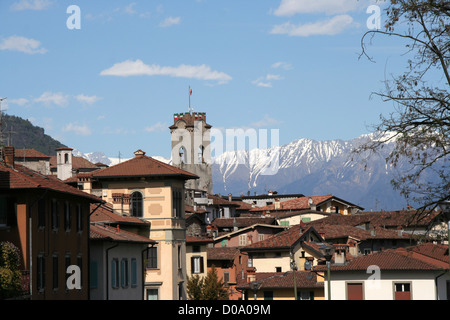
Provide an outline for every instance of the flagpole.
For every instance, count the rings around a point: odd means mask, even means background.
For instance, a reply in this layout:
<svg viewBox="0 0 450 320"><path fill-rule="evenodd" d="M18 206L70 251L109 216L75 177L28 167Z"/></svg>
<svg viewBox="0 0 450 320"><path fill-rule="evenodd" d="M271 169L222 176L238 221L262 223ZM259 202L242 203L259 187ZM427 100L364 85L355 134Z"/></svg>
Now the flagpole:
<svg viewBox="0 0 450 320"><path fill-rule="evenodd" d="M190 103L191 89L189 85L189 113L191 113L191 105Z"/></svg>

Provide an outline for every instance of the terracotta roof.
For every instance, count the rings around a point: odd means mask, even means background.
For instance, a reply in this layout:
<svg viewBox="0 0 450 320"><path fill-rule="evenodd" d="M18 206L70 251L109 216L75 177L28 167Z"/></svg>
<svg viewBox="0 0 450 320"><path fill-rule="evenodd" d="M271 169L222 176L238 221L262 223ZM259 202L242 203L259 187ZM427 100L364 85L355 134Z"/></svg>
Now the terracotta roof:
<svg viewBox="0 0 450 320"><path fill-rule="evenodd" d="M229 201L219 196L215 195L207 195L208 199L214 200L213 201L213 205L224 206L229 206L238 207L241 205L231 201Z"/></svg>
<svg viewBox="0 0 450 320"><path fill-rule="evenodd" d="M316 206L319 206L325 202L334 199L344 202L348 203L349 205L353 205L346 201L339 199L332 195L324 195L320 196L306 196L284 201L280 202L278 207L275 210L275 204L273 204L261 207L255 207L249 211L272 211L276 210L281 211L296 210L301 210L310 209L309 200L311 198Z"/></svg>
<svg viewBox="0 0 450 320"><path fill-rule="evenodd" d="M210 260L233 260L240 250L239 247L208 247L207 250L207 259Z"/></svg>
<svg viewBox="0 0 450 320"><path fill-rule="evenodd" d="M286 249L291 247L303 237L310 231L315 229L312 227L305 227L303 223L295 225L286 230L280 232L264 240L259 241L247 246L240 249L244 251L263 249Z"/></svg>
<svg viewBox="0 0 450 320"><path fill-rule="evenodd" d="M408 250L402 249L390 249L363 256L356 257L344 265L331 264L331 272L342 271L362 271L366 272L368 267L374 265L378 266L380 270L387 271L423 271L444 270L444 268L422 258L408 254ZM317 271L324 271L328 268L324 265L319 265L314 268ZM448 262L447 264L447 270L448 268Z"/></svg>
<svg viewBox="0 0 450 320"><path fill-rule="evenodd" d="M211 238L199 237L195 236L191 236L187 235L186 238L186 243L189 244L203 244L212 243L213 241L213 239Z"/></svg>
<svg viewBox="0 0 450 320"><path fill-rule="evenodd" d="M252 284L256 282L260 283L259 289L275 289L290 288L294 288L294 273L291 271L287 272L281 273L269 273L263 272L255 274L256 280L252 282L248 283L239 283L237 287L239 289L252 289ZM324 281L317 282L317 276L315 273L307 271L295 271L295 279L297 288L324 288Z"/></svg>
<svg viewBox="0 0 450 320"><path fill-rule="evenodd" d="M381 211L379 212L362 212L350 215L332 215L328 217L310 222L309 224L316 225L322 224L335 225L343 225L360 226L368 223L372 226L379 226L387 228L391 227L392 228L399 226L406 227L428 226L432 220L440 213L436 212L432 212L425 216L415 211Z"/></svg>
<svg viewBox="0 0 450 320"><path fill-rule="evenodd" d="M321 234L326 241L330 241L330 239L346 238L351 237L356 238L360 240L377 239L409 239L413 236L409 233L403 232L399 234L399 232L395 230L391 230L380 227L376 227L371 230L365 230L360 228L347 225L327 225L325 224L321 225L317 224L313 227Z"/></svg>
<svg viewBox="0 0 450 320"><path fill-rule="evenodd" d="M138 155L131 159L113 166L95 171L91 173L91 176L97 178L129 177L170 176L183 178L184 179L197 179L199 176L183 170L142 154L143 155Z"/></svg>
<svg viewBox="0 0 450 320"><path fill-rule="evenodd" d="M153 240L148 238L128 231L122 230L118 227L115 228L104 225L98 224L90 224L90 240L104 240L122 242L129 242L147 244L156 244L157 242Z"/></svg>
<svg viewBox="0 0 450 320"><path fill-rule="evenodd" d="M0 162L0 189L47 189L67 194L84 197L94 202L104 202L99 198L70 186L53 176L46 176L39 173L19 164L15 164L14 169Z"/></svg>
<svg viewBox="0 0 450 320"><path fill-rule="evenodd" d="M90 216L90 222L99 223L99 222L109 224L124 224L131 225L135 224L140 225L149 225L149 222L144 221L136 217L119 215L119 214L113 212L111 205L106 203L107 204L102 204L98 209L97 206L99 205L91 205L91 212L96 209Z"/></svg>
<svg viewBox="0 0 450 320"><path fill-rule="evenodd" d="M267 224L271 225L273 224L277 224L275 218L271 217L263 217L259 216L257 217L246 217L224 218L217 218L212 221L211 224L219 228L231 228L235 226L239 228L245 227L257 224Z"/></svg>
<svg viewBox="0 0 450 320"><path fill-rule="evenodd" d="M237 211L248 211L252 209L253 207L253 205L249 203L247 203L243 201L231 201L235 204L239 206L239 207L236 208Z"/></svg>
<svg viewBox="0 0 450 320"><path fill-rule="evenodd" d="M100 168L88 160L82 157L74 156L72 156L72 168L77 170L84 169L98 169ZM54 169L55 168L57 167L57 161L56 156L52 156L50 159L50 167Z"/></svg>
<svg viewBox="0 0 450 320"><path fill-rule="evenodd" d="M19 161L24 158L35 158L50 159L51 157L44 154L34 149L15 149L15 156L14 154L15 159Z"/></svg>

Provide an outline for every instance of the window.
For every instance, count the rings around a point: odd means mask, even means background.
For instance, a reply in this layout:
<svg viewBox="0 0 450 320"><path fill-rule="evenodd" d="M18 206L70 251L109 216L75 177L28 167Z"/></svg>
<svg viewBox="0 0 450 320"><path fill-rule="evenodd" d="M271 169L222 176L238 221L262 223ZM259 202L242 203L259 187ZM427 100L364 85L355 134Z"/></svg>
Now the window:
<svg viewBox="0 0 450 320"><path fill-rule="evenodd" d="M53 231L57 231L59 227L59 216L58 207L58 203L56 200L52 200L52 229Z"/></svg>
<svg viewBox="0 0 450 320"><path fill-rule="evenodd" d="M77 266L79 267L80 271L80 282L81 284L83 280L82 276L83 278L83 272L82 257L83 256L79 255L77 257Z"/></svg>
<svg viewBox="0 0 450 320"><path fill-rule="evenodd" d="M77 207L77 232L82 232L83 230L83 215L82 208L80 204L78 204Z"/></svg>
<svg viewBox="0 0 450 320"><path fill-rule="evenodd" d="M201 163L205 163L204 158L204 148L201 144L198 149L198 163L203 164Z"/></svg>
<svg viewBox="0 0 450 320"><path fill-rule="evenodd" d="M38 203L38 228L44 228L46 223L45 214L46 214L45 209L45 201L44 199L40 199Z"/></svg>
<svg viewBox="0 0 450 320"><path fill-rule="evenodd" d="M239 246L246 246L247 244L247 235L245 234L241 235L239 235Z"/></svg>
<svg viewBox="0 0 450 320"><path fill-rule="evenodd" d="M273 291L264 291L264 300L273 300Z"/></svg>
<svg viewBox="0 0 450 320"><path fill-rule="evenodd" d="M129 268L128 259L125 258L121 260L121 284L122 288L128 287L129 283Z"/></svg>
<svg viewBox="0 0 450 320"><path fill-rule="evenodd" d="M204 258L202 257L191 257L191 273L194 274L203 273L204 271Z"/></svg>
<svg viewBox="0 0 450 320"><path fill-rule="evenodd" d="M230 273L228 272L224 272L223 275L223 280L224 284L228 284L228 283L230 280Z"/></svg>
<svg viewBox="0 0 450 320"><path fill-rule="evenodd" d="M184 147L180 147L179 152L180 162L181 164L185 164L186 162L186 151Z"/></svg>
<svg viewBox="0 0 450 320"><path fill-rule="evenodd" d="M275 267L275 272L280 273L278 272L282 272L282 267Z"/></svg>
<svg viewBox="0 0 450 320"><path fill-rule="evenodd" d="M67 275L67 270L70 265L71 265L71 261L70 254L68 253L66 253L65 258L65 268L66 278L66 282L67 282L67 280L70 275L68 273ZM66 288L67 290L67 287ZM65 284L68 285L66 284L68 283Z"/></svg>
<svg viewBox="0 0 450 320"><path fill-rule="evenodd" d="M71 211L70 204L67 202L65 202L64 205L64 220L65 230L66 232L70 232L71 228Z"/></svg>
<svg viewBox="0 0 450 320"><path fill-rule="evenodd" d="M59 275L58 265L58 255L53 255L52 260L52 265L53 273L52 271L53 279L52 277L53 283L53 288L54 290L58 289L59 283L58 284L59 280L58 273Z"/></svg>
<svg viewBox="0 0 450 320"><path fill-rule="evenodd" d="M182 267L182 250L181 246L178 246L178 250L177 248L178 254L178 260L177 258L178 262L178 269L181 269Z"/></svg>
<svg viewBox="0 0 450 320"><path fill-rule="evenodd" d="M37 283L36 283L38 291L43 291L45 288L45 259L43 255L38 255L37 260L37 264L36 268L37 272L36 279Z"/></svg>
<svg viewBox="0 0 450 320"><path fill-rule="evenodd" d="M158 267L158 248L156 247L149 247L147 251L147 268L150 269L157 269Z"/></svg>
<svg viewBox="0 0 450 320"><path fill-rule="evenodd" d="M394 299L397 300L411 300L411 284L409 283L395 283L394 286Z"/></svg>
<svg viewBox="0 0 450 320"><path fill-rule="evenodd" d="M146 290L147 296L147 300L158 300L158 289L150 288Z"/></svg>
<svg viewBox="0 0 450 320"><path fill-rule="evenodd" d="M363 300L363 284L361 283L347 283L347 300Z"/></svg>
<svg viewBox="0 0 450 320"><path fill-rule="evenodd" d="M117 259L113 259L111 262L111 284L112 288L118 288L119 286L119 262Z"/></svg>
<svg viewBox="0 0 450 320"><path fill-rule="evenodd" d="M174 217L181 218L183 215L183 208L182 204L183 202L182 195L181 191L177 189L173 189L172 192L173 209L173 213Z"/></svg>
<svg viewBox="0 0 450 320"><path fill-rule="evenodd" d="M253 257L249 255L248 258L248 267L253 267Z"/></svg>
<svg viewBox="0 0 450 320"><path fill-rule="evenodd" d="M225 239L221 241L221 247L227 247L227 243L228 241L229 240Z"/></svg>
<svg viewBox="0 0 450 320"><path fill-rule="evenodd" d="M132 287L136 287L137 285L137 260L134 258L132 258L131 261L131 285Z"/></svg>
<svg viewBox="0 0 450 320"><path fill-rule="evenodd" d="M300 291L298 295L298 300L314 300L314 291Z"/></svg>
<svg viewBox="0 0 450 320"><path fill-rule="evenodd" d="M446 286L447 300L450 300L450 282L448 279L446 282Z"/></svg>
<svg viewBox="0 0 450 320"><path fill-rule="evenodd" d="M141 192L133 192L131 196L131 212L132 216L137 217L143 217L143 197Z"/></svg>

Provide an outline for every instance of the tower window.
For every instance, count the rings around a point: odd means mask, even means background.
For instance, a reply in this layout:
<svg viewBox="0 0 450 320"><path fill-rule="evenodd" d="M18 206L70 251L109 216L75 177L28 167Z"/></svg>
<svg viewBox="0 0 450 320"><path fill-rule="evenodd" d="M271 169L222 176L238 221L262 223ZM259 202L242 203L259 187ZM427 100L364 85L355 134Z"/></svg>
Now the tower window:
<svg viewBox="0 0 450 320"><path fill-rule="evenodd" d="M143 217L143 197L141 193L139 192L133 192L131 196L131 212L132 216L139 217Z"/></svg>
<svg viewBox="0 0 450 320"><path fill-rule="evenodd" d="M204 158L204 148L201 144L201 146L199 146L198 153L198 162L201 163L205 163Z"/></svg>
<svg viewBox="0 0 450 320"><path fill-rule="evenodd" d="M69 162L69 156L66 152L66 154L64 154L64 160L65 164L68 164Z"/></svg>
<svg viewBox="0 0 450 320"><path fill-rule="evenodd" d="M185 164L186 162L186 151L184 147L180 147L179 151L180 163Z"/></svg>

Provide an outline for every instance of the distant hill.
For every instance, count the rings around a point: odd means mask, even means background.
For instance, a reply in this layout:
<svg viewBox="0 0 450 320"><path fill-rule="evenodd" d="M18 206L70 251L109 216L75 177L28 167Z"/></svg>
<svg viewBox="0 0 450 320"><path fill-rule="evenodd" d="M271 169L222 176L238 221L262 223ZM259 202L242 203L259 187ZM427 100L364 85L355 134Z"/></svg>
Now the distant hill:
<svg viewBox="0 0 450 320"><path fill-rule="evenodd" d="M4 144L13 146L17 149L28 149L32 148L49 156L53 156L56 155L55 149L66 146L51 137L45 133L43 128L35 126L29 121L21 118L3 113L2 116L2 124Z"/></svg>

